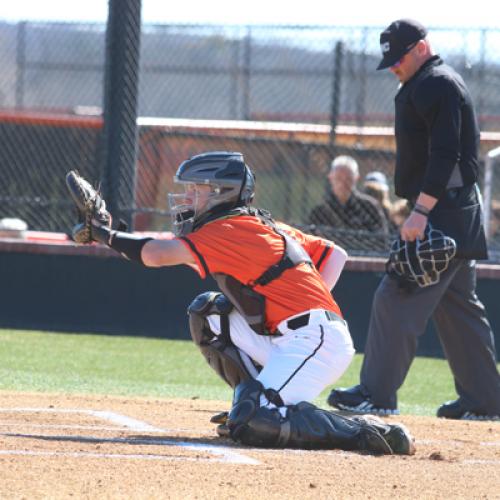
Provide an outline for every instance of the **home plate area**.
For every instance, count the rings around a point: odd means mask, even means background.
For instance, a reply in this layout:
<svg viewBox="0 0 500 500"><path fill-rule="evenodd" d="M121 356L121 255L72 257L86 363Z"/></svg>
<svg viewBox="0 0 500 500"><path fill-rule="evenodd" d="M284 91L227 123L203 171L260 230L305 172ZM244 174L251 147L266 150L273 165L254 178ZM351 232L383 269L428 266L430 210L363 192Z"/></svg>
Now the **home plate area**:
<svg viewBox="0 0 500 500"><path fill-rule="evenodd" d="M218 437L209 417L229 408L230 402L193 399L161 399L112 396L22 393L0 391L0 498L218 498L342 498L364 497L381 498L429 498L498 497L498 470L500 466L500 422L462 422L406 415L388 419L405 423L416 438L417 453L413 456L375 456L337 450L315 451L248 448Z"/></svg>
<svg viewBox="0 0 500 500"><path fill-rule="evenodd" d="M161 436L181 433L182 429L162 429L136 419L111 411L68 408L0 408L0 435L5 448L0 449L0 455L60 456L127 459L128 458L150 460L201 460L255 465L260 462L223 446L178 439L166 439ZM166 452L164 447L176 447L175 454ZM65 449L61 450L61 443L66 443ZM32 443L32 450L27 446L28 442ZM70 443L74 443L74 450L71 449Z"/></svg>

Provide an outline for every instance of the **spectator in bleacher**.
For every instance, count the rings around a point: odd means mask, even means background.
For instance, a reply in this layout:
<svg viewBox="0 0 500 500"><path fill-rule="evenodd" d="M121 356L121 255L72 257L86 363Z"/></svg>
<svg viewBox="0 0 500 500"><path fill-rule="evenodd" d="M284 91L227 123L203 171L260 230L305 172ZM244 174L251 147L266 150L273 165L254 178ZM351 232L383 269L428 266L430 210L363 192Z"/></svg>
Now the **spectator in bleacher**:
<svg viewBox="0 0 500 500"><path fill-rule="evenodd" d="M379 171L371 171L365 177L363 183L363 192L377 200L381 207L386 219L390 233L393 234L397 231L397 227L393 222L391 216L393 205L390 198L389 191L389 187L386 175Z"/></svg>
<svg viewBox="0 0 500 500"><path fill-rule="evenodd" d="M338 156L332 162L328 177L331 188L323 203L314 208L309 217L309 223L318 226L329 226L337 229L360 230L387 235L387 221L382 209L375 199L359 191L356 187L359 177L359 168L355 159L349 156Z"/></svg>
<svg viewBox="0 0 500 500"><path fill-rule="evenodd" d="M500 201L496 200L492 200L490 209L489 230L489 236L488 241L490 249L498 251L500 248Z"/></svg>
<svg viewBox="0 0 500 500"><path fill-rule="evenodd" d="M399 199L392 204L391 214L390 215L392 224L399 229L404 223L410 214L411 210L406 199Z"/></svg>

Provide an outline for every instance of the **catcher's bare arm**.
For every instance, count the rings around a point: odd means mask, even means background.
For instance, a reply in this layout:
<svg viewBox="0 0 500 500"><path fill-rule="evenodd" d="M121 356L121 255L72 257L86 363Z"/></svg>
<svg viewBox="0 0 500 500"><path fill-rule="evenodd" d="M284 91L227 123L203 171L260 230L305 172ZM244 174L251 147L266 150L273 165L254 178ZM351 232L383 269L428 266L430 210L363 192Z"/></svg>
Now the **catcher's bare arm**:
<svg viewBox="0 0 500 500"><path fill-rule="evenodd" d="M84 244L96 241L107 245L129 259L134 260L150 267L170 266L174 265L195 263L194 258L182 242L178 240L157 240L147 237L143 237L111 229L111 216L106 209L106 205L99 192L87 181L76 172L70 171L66 177L66 183L71 196L76 206L79 220L72 230L72 237L75 242Z"/></svg>
<svg viewBox="0 0 500 500"><path fill-rule="evenodd" d="M89 243L97 241L110 247L130 260L134 260L149 267L171 266L182 264L196 264L195 258L180 239L166 240L158 240L115 230L111 228L111 217L99 192L87 181L75 172L71 170L66 177L66 184L78 211L79 221L72 230L72 238L79 243ZM333 288L338 279L347 258L346 252L338 246L334 246L334 250L323 266L321 273L329 288Z"/></svg>
<svg viewBox="0 0 500 500"><path fill-rule="evenodd" d="M149 241L143 246L141 254L143 264L149 267L154 267L169 266L181 264L194 264L195 261L188 249L181 241L176 239L172 240L153 240L155 239Z"/></svg>
<svg viewBox="0 0 500 500"><path fill-rule="evenodd" d="M93 186L76 172L70 171L66 177L66 184L77 209L79 220L72 230L72 237L75 242L86 244L95 241L105 244L119 253L127 259L136 261L148 267L158 267L185 264L196 264L195 260L188 248L179 239L167 240L158 240L115 230L111 228L112 219L100 194ZM321 273L330 289L334 287L344 266L347 256L346 252L341 248L334 245L334 250L327 262L324 263Z"/></svg>
<svg viewBox="0 0 500 500"><path fill-rule="evenodd" d="M324 264L320 272L323 279L330 290L332 290L336 284L341 274L348 257L347 253L341 246L335 245L328 259Z"/></svg>

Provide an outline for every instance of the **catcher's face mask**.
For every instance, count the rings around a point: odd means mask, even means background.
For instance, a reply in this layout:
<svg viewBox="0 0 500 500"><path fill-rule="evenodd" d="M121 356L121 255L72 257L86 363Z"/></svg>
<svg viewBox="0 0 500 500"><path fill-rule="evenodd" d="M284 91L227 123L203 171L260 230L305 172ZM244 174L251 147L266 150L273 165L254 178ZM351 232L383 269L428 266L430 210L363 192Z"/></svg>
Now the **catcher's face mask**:
<svg viewBox="0 0 500 500"><path fill-rule="evenodd" d="M224 193L224 189L208 183L202 184L184 181L174 178L174 181L182 192L180 193L169 193L168 197L172 222L172 230L176 236L182 236L190 233L198 220L216 206L228 201L233 193Z"/></svg>
<svg viewBox="0 0 500 500"><path fill-rule="evenodd" d="M433 285L439 282L440 276L448 267L451 260L456 255L456 244L453 239L445 235L442 231L434 229L429 224L426 229L424 239L411 242L404 241L399 239L393 243L390 251L389 260L386 265L386 269L389 274L393 274L410 282L414 282L420 287L425 287Z"/></svg>
<svg viewBox="0 0 500 500"><path fill-rule="evenodd" d="M173 223L173 232L179 236L187 234L194 230L196 226L213 215L220 214L237 207L249 204L253 198L255 185L255 177L244 161L243 154L236 152L215 151L204 153L191 157L180 165L174 178L174 184L182 190L181 194L172 193L169 197L169 201Z"/></svg>

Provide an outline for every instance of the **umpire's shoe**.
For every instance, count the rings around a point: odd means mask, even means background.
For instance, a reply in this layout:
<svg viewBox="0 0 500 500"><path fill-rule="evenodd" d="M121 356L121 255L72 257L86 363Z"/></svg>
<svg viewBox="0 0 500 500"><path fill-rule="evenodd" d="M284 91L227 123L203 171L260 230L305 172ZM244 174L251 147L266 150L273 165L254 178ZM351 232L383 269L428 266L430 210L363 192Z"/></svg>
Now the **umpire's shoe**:
<svg viewBox="0 0 500 500"><path fill-rule="evenodd" d="M399 415L399 410L396 408L384 408L373 404L370 398L370 395L365 392L360 384L347 389L342 388L332 390L327 400L329 405L344 411L347 411L356 413L377 415L382 416L395 415Z"/></svg>
<svg viewBox="0 0 500 500"><path fill-rule="evenodd" d="M453 401L449 401L440 406L437 411L437 417L442 418L461 420L472 420L495 421L500 421L500 415L490 415L465 409L462 405L459 399Z"/></svg>

